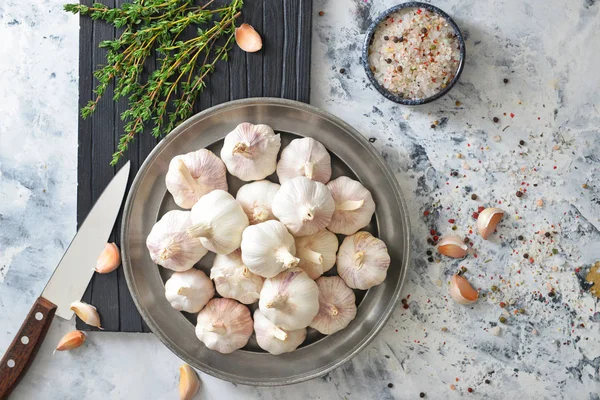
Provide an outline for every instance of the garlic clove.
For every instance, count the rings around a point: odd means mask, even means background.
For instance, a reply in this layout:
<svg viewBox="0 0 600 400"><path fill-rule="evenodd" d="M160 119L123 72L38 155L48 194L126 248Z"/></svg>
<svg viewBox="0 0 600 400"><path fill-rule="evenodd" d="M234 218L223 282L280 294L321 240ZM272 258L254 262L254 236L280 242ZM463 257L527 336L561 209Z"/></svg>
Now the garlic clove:
<svg viewBox="0 0 600 400"><path fill-rule="evenodd" d="M273 355L277 355L293 351L305 340L308 331L304 328L296 330L287 331L278 327L269 320L257 309L254 313L254 328L256 335L256 339L259 347Z"/></svg>
<svg viewBox="0 0 600 400"><path fill-rule="evenodd" d="M365 231L360 231L355 234L344 239L339 249L337 257L337 270L339 275L350 288L365 290L377 285L381 283L385 279L390 262L390 257L384 242Z"/></svg>
<svg viewBox="0 0 600 400"><path fill-rule="evenodd" d="M476 301L478 297L478 292L473 288L465 277L461 275L455 274L451 279L449 291L450 295L454 301L458 303L463 305L472 303Z"/></svg>
<svg viewBox="0 0 600 400"><path fill-rule="evenodd" d="M71 303L70 308L83 322L90 326L96 327L102 330L101 324L100 317L95 307L86 303L79 301Z"/></svg>
<svg viewBox="0 0 600 400"><path fill-rule="evenodd" d="M345 176L342 176L329 182L326 187L330 190L335 203L335 209L331 221L327 227L331 231L338 234L351 235L370 223L375 210L375 204L369 190L364 187L361 183Z"/></svg>
<svg viewBox="0 0 600 400"><path fill-rule="evenodd" d="M337 236L333 233L325 229L323 229L312 235L299 237L295 239L296 255L299 259L298 267L305 271L312 280L316 279L324 273L330 270L334 265L336 261L336 253L339 247Z"/></svg>
<svg viewBox="0 0 600 400"><path fill-rule="evenodd" d="M262 47L262 41L261 37L252 26L244 22L240 27L235 28L235 38L236 42L241 49L246 52L255 52L259 51Z"/></svg>
<svg viewBox="0 0 600 400"><path fill-rule="evenodd" d="M468 247L461 238L455 235L451 235L442 238L439 243L437 248L439 253L446 256L454 258L462 258L466 256Z"/></svg>
<svg viewBox="0 0 600 400"><path fill-rule="evenodd" d="M236 199L241 205L249 220L250 226L258 223L276 219L272 212L272 205L273 199L281 185L265 180L244 184L238 191L236 195Z"/></svg>
<svg viewBox="0 0 600 400"><path fill-rule="evenodd" d="M335 204L330 192L324 184L314 181L302 176L298 176L287 181L282 184L280 189L276 194L273 200L272 210L274 215L283 223L294 236L303 236L313 234L326 227L330 222L335 208Z"/></svg>
<svg viewBox="0 0 600 400"><path fill-rule="evenodd" d="M97 260L95 271L99 273L108 273L113 271L119 266L121 262L119 250L115 243L107 243L103 251Z"/></svg>
<svg viewBox="0 0 600 400"><path fill-rule="evenodd" d="M319 311L309 326L324 334L329 335L343 329L355 318L357 311L355 295L352 289L349 288L339 276L334 276L328 277L322 276L315 281L319 289Z"/></svg>
<svg viewBox="0 0 600 400"><path fill-rule="evenodd" d="M495 232L496 227L503 217L504 215L504 211L498 208L488 208L479 213L477 221L477 227L480 234L484 240L487 240L489 236Z"/></svg>
<svg viewBox="0 0 600 400"><path fill-rule="evenodd" d="M215 154L205 148L200 150L177 156L171 160L165 180L167 189L173 196L175 203L182 208L189 209L204 195L215 189L228 190L225 164Z"/></svg>
<svg viewBox="0 0 600 400"><path fill-rule="evenodd" d="M277 164L277 174L281 184L297 176L303 176L308 178L325 184L330 180L332 171L331 168L331 158L326 148L319 142L311 138L293 139L289 145L282 150L279 162Z"/></svg>
<svg viewBox="0 0 600 400"><path fill-rule="evenodd" d="M179 369L180 375L179 388L179 392L180 400L191 400L195 396L198 391L200 387L200 381L195 371L187 364L183 364Z"/></svg>
<svg viewBox="0 0 600 400"><path fill-rule="evenodd" d="M277 155L281 145L280 134L275 134L272 128L264 124L255 125L246 122L240 124L231 132L226 135L220 155L230 174L235 176L244 181L262 180L275 171Z"/></svg>
<svg viewBox="0 0 600 400"><path fill-rule="evenodd" d="M192 269L181 272L174 272L165 284L165 297L174 309L191 313L197 313L207 304L210 299L214 297L215 291L212 282L203 271L192 268Z"/></svg>
<svg viewBox="0 0 600 400"><path fill-rule="evenodd" d="M210 278L215 282L216 290L222 297L235 299L243 304L250 304L258 301L260 291L263 285L263 278L250 271L243 262L241 256L241 251L239 249L227 255L217 255L210 272Z"/></svg>
<svg viewBox="0 0 600 400"><path fill-rule="evenodd" d="M56 347L55 351L61 351L70 350L78 347L82 345L86 340L86 336L83 332L78 330L74 330L66 334L61 338Z"/></svg>
<svg viewBox="0 0 600 400"><path fill-rule="evenodd" d="M195 332L200 341L204 343L206 347L224 354L228 354L246 345L253 331L253 321L249 309L245 306L232 299L218 298L214 298L202 309L198 315Z"/></svg>

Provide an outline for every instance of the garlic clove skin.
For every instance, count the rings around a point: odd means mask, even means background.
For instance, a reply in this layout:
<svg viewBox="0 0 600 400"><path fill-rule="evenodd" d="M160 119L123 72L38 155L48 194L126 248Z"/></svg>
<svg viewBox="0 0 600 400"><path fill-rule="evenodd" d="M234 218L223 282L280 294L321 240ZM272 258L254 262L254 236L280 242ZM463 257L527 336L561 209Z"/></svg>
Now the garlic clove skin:
<svg viewBox="0 0 600 400"><path fill-rule="evenodd" d="M182 272L174 272L165 284L165 297L174 309L191 313L198 313L208 302L216 294L212 282L203 271L192 268L192 269Z"/></svg>
<svg viewBox="0 0 600 400"><path fill-rule="evenodd" d="M61 338L56 347L55 351L64 351L73 349L81 346L85 341L87 337L83 332L78 330L74 330L66 334Z"/></svg>
<svg viewBox="0 0 600 400"><path fill-rule="evenodd" d="M350 288L364 290L368 289L383 282L386 276L388 268L390 264L390 257L384 242L365 231L361 231L351 236L347 236L343 241L339 249L337 257L337 270L339 275Z"/></svg>
<svg viewBox="0 0 600 400"><path fill-rule="evenodd" d="M228 187L226 179L226 171L225 164L215 154L208 150L204 149L177 156L171 160L165 180L167 189L172 195L176 204L182 208L189 209L204 195L215 189L219 189L227 191Z"/></svg>
<svg viewBox="0 0 600 400"><path fill-rule="evenodd" d="M463 305L470 304L474 302L478 299L478 292L473 288L465 277L461 275L455 274L451 279L449 290L450 295L454 301L458 303Z"/></svg>
<svg viewBox="0 0 600 400"><path fill-rule="evenodd" d="M241 257L241 251L239 249L227 255L217 255L210 272L210 278L215 282L216 290L222 297L235 299L243 304L250 304L258 301L260 292L263 285L263 278L251 272L244 264Z"/></svg>
<svg viewBox="0 0 600 400"><path fill-rule="evenodd" d="M335 209L331 221L327 227L331 231L335 233L347 235L352 235L362 228L369 224L375 211L375 204L369 190L364 187L361 183L346 176L342 176L329 182L327 187L330 191L335 203Z"/></svg>
<svg viewBox="0 0 600 400"><path fill-rule="evenodd" d="M243 232L241 244L241 255L244 265L246 265L250 271L257 275L267 278L271 278L288 269L297 266L300 260L295 256L296 252L294 237L288 232L284 224L276 220L272 220L258 224L249 226Z"/></svg>
<svg viewBox="0 0 600 400"><path fill-rule="evenodd" d="M240 27L235 28L235 38L236 42L241 49L246 52L250 52L250 53L259 51L262 47L262 41L261 37L252 26L244 22Z"/></svg>
<svg viewBox="0 0 600 400"><path fill-rule="evenodd" d="M281 185L265 180L261 180L243 185L238 191L236 195L236 199L241 205L249 220L250 225L254 225L263 222L276 219L272 212L272 205L273 199Z"/></svg>
<svg viewBox="0 0 600 400"><path fill-rule="evenodd" d="M305 271L310 278L314 280L318 278L325 272L329 271L334 265L336 261L336 255L339 245L337 237L335 234L325 229L323 229L312 235L299 237L295 239L296 251L296 255L300 260L298 267Z"/></svg>
<svg viewBox="0 0 600 400"><path fill-rule="evenodd" d="M260 310L254 311L254 328L258 345L264 350L274 355L279 355L285 353L294 351L306 338L308 331L304 328L296 330L287 331L280 328L275 325L262 314Z"/></svg>
<svg viewBox="0 0 600 400"><path fill-rule="evenodd" d="M185 211L174 210L166 213L153 227L147 238L146 243L151 259L157 264L165 268L175 271L185 271L190 269L208 253L208 250L203 246L201 241L188 235L187 230L192 226L191 215L190 211Z"/></svg>
<svg viewBox="0 0 600 400"><path fill-rule="evenodd" d="M282 151L280 159L277 165L277 174L281 184L297 176L303 176L308 178L325 184L330 180L332 172L331 165L331 158L326 148L319 142L311 138L293 139Z"/></svg>
<svg viewBox="0 0 600 400"><path fill-rule="evenodd" d="M198 391L200 387L200 381L195 371L187 364L183 364L179 369L180 375L179 388L179 392L180 400L192 400Z"/></svg>
<svg viewBox="0 0 600 400"><path fill-rule="evenodd" d="M302 176L299 176L286 181L282 184L280 189L275 196L272 207L273 214L283 223L294 236L303 236L313 234L326 227L330 222L335 208L335 204L330 192L324 184L314 181Z"/></svg>
<svg viewBox="0 0 600 400"><path fill-rule="evenodd" d="M504 215L504 211L498 208L488 208L479 213L477 221L477 227L480 234L485 241L495 232L496 227L503 217Z"/></svg>
<svg viewBox="0 0 600 400"><path fill-rule="evenodd" d="M95 271L102 274L111 272L115 270L121 263L121 261L119 249L115 243L107 243L103 251L97 260Z"/></svg>
<svg viewBox="0 0 600 400"><path fill-rule="evenodd" d="M259 308L262 314L274 324L282 329L290 331L305 328L310 324L319 311L318 286L305 272L297 268L283 272L276 276L265 280L260 295L259 304Z"/></svg>
<svg viewBox="0 0 600 400"><path fill-rule="evenodd" d="M201 198L194 206L191 211L192 226L187 229L187 234L193 238L198 238L204 247L218 254L228 254L240 247L242 237L242 233L249 223L248 219L241 206L229 193L222 190L214 190Z"/></svg>
<svg viewBox="0 0 600 400"><path fill-rule="evenodd" d="M253 321L249 309L235 300L222 298L213 298L198 315L197 324L195 331L197 337L204 343L206 347L224 354L228 354L246 345L253 331Z"/></svg>
<svg viewBox="0 0 600 400"><path fill-rule="evenodd" d="M244 181L262 180L275 171L277 155L281 144L280 135L274 133L273 129L267 125L260 124L256 125L246 122L240 124L231 132L225 137L223 146L220 154L222 159L226 166L229 173Z"/></svg>
<svg viewBox="0 0 600 400"><path fill-rule="evenodd" d="M450 257L455 258L462 258L466 256L468 247L461 238L455 235L450 235L442 238L439 242L437 249L440 254Z"/></svg>
<svg viewBox="0 0 600 400"><path fill-rule="evenodd" d="M100 317L95 307L86 303L79 301L71 303L70 308L83 322L90 326L96 327L102 330L101 324Z"/></svg>
<svg viewBox="0 0 600 400"><path fill-rule="evenodd" d="M319 311L309 326L324 334L329 335L347 327L350 322L355 318L357 311L355 295L352 289L351 290L339 276L332 276L330 277L322 276L315 281L319 289Z"/></svg>

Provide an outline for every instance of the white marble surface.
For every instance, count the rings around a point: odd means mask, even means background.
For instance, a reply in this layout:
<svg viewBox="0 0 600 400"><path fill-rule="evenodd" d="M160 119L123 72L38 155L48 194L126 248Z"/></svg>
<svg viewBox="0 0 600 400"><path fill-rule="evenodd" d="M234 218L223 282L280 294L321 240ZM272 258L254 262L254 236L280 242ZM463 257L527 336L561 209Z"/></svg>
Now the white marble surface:
<svg viewBox="0 0 600 400"><path fill-rule="evenodd" d="M391 0L314 0L312 103L341 117L371 139L393 169L411 209L414 256L404 292L410 308L399 307L378 338L354 360L321 379L289 387L268 389L237 386L202 374L203 388L197 398L216 399L253 398L272 399L287 398L312 399L417 398L421 390L430 398L558 398L598 400L600 391L600 318L597 301L577 282L576 267L582 276L600 256L600 186L596 178L600 165L600 80L597 69L600 64L600 3L594 0L477 1L440 0L434 3L452 15L467 36L467 63L459 84L444 98L428 106L406 108L387 101L368 85L359 59L364 30L374 16L395 3ZM75 231L78 19L61 12L62 0L5 0L0 3L0 309L0 352L7 347L34 299L39 294ZM51 355L55 343L75 322L55 321L31 370L11 398L28 399L175 398L180 361L151 334L90 333L87 345L75 351ZM477 206L499 204L508 214L490 242L471 235L477 255L455 262L445 259L427 262L427 235L432 226L443 233L450 231L449 219L456 219L457 233L465 235L474 224L471 215ZM458 306L448 299L446 285L452 273L464 264L468 278L488 296L472 306ZM502 313L499 302L508 302L509 321L495 337L493 327ZM526 315L512 315L515 308L525 308ZM514 196L518 189L528 189L521 199ZM547 296L550 284L556 290L554 299ZM529 253L535 262L525 261L521 254ZM491 285L498 285L500 292L489 293ZM550 239L538 232L552 231ZM480 197L471 201L469 190ZM437 119L439 127L429 128Z"/></svg>

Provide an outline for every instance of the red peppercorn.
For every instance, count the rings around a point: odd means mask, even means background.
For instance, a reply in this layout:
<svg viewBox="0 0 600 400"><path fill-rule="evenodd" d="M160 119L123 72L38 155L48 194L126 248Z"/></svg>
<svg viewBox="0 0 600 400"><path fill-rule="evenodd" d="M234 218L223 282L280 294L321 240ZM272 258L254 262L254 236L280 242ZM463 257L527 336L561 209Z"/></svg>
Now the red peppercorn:
<svg viewBox="0 0 600 400"><path fill-rule="evenodd" d="M430 233L432 236L436 235L436 230L435 229L431 229L430 232Z"/></svg>
<svg viewBox="0 0 600 400"><path fill-rule="evenodd" d="M423 214L424 216L428 216L429 215L429 211L427 210L425 210Z"/></svg>
<svg viewBox="0 0 600 400"><path fill-rule="evenodd" d="M478 219L479 215L479 213L475 212L472 214L472 216L474 219Z"/></svg>
<svg viewBox="0 0 600 400"><path fill-rule="evenodd" d="M434 237L433 235L433 240L435 241L439 240L439 238L436 234Z"/></svg>
<svg viewBox="0 0 600 400"><path fill-rule="evenodd" d="M449 219L448 222L452 224L456 223L455 222L455 219Z"/></svg>
<svg viewBox="0 0 600 400"><path fill-rule="evenodd" d="M469 393L472 393L473 391L473 389L469 387L468 389L467 389Z"/></svg>
<svg viewBox="0 0 600 400"><path fill-rule="evenodd" d="M478 213L480 213L485 210L485 207L481 206L479 206L478 209Z"/></svg>
<svg viewBox="0 0 600 400"><path fill-rule="evenodd" d="M406 309L410 308L409 307L409 305L407 304L403 304L403 308Z"/></svg>
<svg viewBox="0 0 600 400"><path fill-rule="evenodd" d="M505 308L506 307L506 303L504 302L500 302L499 305L501 308Z"/></svg>

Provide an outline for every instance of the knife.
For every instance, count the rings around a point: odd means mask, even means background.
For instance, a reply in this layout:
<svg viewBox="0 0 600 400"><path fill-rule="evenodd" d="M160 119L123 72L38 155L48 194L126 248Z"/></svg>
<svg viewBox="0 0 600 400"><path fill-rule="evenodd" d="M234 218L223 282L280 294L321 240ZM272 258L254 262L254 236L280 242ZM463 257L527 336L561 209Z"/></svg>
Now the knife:
<svg viewBox="0 0 600 400"><path fill-rule="evenodd" d="M129 161L114 177L103 192L81 226L55 270L39 298L35 302L17 334L0 362L0 399L5 399L12 392L26 372L37 353L55 315L68 320L72 318L74 312L70 310L70 304L81 299L93 274L97 259L103 250L119 212L127 185L130 168Z"/></svg>

